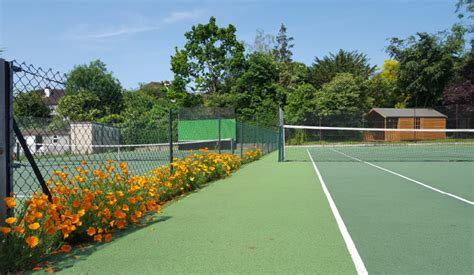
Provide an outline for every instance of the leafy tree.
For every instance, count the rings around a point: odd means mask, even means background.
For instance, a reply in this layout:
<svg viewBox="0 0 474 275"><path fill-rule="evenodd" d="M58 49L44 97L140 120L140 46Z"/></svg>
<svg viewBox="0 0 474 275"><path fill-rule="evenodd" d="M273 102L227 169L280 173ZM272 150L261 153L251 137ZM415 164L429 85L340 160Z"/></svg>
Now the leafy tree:
<svg viewBox="0 0 474 275"><path fill-rule="evenodd" d="M381 71L365 82L365 87L367 90L367 95L373 99L373 107L393 107L404 108L406 103L406 95L400 92L397 86L398 72L399 63L394 60L385 60Z"/></svg>
<svg viewBox="0 0 474 275"><path fill-rule="evenodd" d="M190 88L192 92L209 93L222 93L227 91L223 89L225 82L239 75L245 62L244 51L244 45L238 41L235 34L236 29L232 24L225 28L221 28L216 25L216 19L211 17L208 24L193 26L191 31L184 33L187 40L183 50L176 49L176 53L171 59L171 69L175 76L173 82L176 82L175 87L184 88Z"/></svg>
<svg viewBox="0 0 474 275"><path fill-rule="evenodd" d="M463 105L472 106L471 109L474 109L474 50L471 50L468 60L462 67L459 71L459 75L456 77L456 81L447 86L443 93L443 105L461 104Z"/></svg>
<svg viewBox="0 0 474 275"><path fill-rule="evenodd" d="M291 89L288 95L287 100L287 104L285 107L285 120L289 123L314 123L308 115L316 111L316 95L317 91L314 86L308 83L304 83Z"/></svg>
<svg viewBox="0 0 474 275"><path fill-rule="evenodd" d="M104 112L101 109L102 102L99 97L95 94L91 92L87 91L83 91L79 93L66 95L60 100L57 111L60 114L64 117L69 119L73 121L96 121L100 118L104 116Z"/></svg>
<svg viewBox="0 0 474 275"><path fill-rule="evenodd" d="M376 71L376 67L369 64L368 58L365 54L355 51L349 52L341 49L338 53L335 54L331 53L327 56L321 59L316 57L311 69L309 81L317 88L323 87L322 85L331 81L338 73L349 73L356 77L367 79Z"/></svg>
<svg viewBox="0 0 474 275"><path fill-rule="evenodd" d="M458 17L461 19L465 19L467 18L468 22L467 23L466 21L464 25L465 27L469 33L474 33L474 21L473 23L474 17L474 1L472 0L458 0L458 2L456 5L456 13L458 13ZM474 48L474 38L471 38L471 48ZM465 16L466 13L470 13L467 17Z"/></svg>
<svg viewBox="0 0 474 275"><path fill-rule="evenodd" d="M253 45L250 46L251 51L256 52L268 54L272 54L275 42L275 38L273 35L264 33L264 30L258 29L256 31L256 35L254 39Z"/></svg>
<svg viewBox="0 0 474 275"><path fill-rule="evenodd" d="M291 43L294 39L295 38L287 36L287 29L285 25L283 24L282 23L278 34L276 38L276 42L277 42L273 52L274 52L275 61L287 63L292 62L292 56L293 54L291 50L294 46L295 45Z"/></svg>
<svg viewBox="0 0 474 275"><path fill-rule="evenodd" d="M284 94L278 84L278 80L279 76L276 64L270 55L257 52L255 52L249 55L245 71L237 80L228 99L236 106L236 112L240 115L243 120L258 120L260 124L271 125L276 125L276 113L279 104L283 104L284 100Z"/></svg>
<svg viewBox="0 0 474 275"><path fill-rule="evenodd" d="M337 74L330 82L323 85L316 93L315 105L317 114L324 117L333 116L343 114L354 114L358 115L363 113L368 110L371 105L370 99L366 95L362 86L362 80L359 78L355 78L353 75L346 73Z"/></svg>
<svg viewBox="0 0 474 275"><path fill-rule="evenodd" d="M123 90L118 80L113 77L112 73L107 70L105 63L99 60L95 60L86 65L76 66L68 75L65 90L67 95L75 95L81 93L89 93L94 95L102 102L96 106L98 108L95 113L104 115L120 113L123 105ZM90 95L88 95L82 99L91 99Z"/></svg>
<svg viewBox="0 0 474 275"><path fill-rule="evenodd" d="M397 84L399 89L407 94L407 106L424 106L422 107L434 106L440 103L443 91L454 75L454 67L455 63L460 57L463 51L465 29L460 26L456 25L452 28L452 32L436 35L431 35L427 33L418 33L416 37L412 36L406 39L392 38L387 50L391 57L399 62L398 77Z"/></svg>
<svg viewBox="0 0 474 275"><path fill-rule="evenodd" d="M42 96L44 92L40 91L30 91L32 92L19 93L15 98L13 105L13 110L16 117L28 117L43 118L47 118L51 116L51 111L44 101Z"/></svg>

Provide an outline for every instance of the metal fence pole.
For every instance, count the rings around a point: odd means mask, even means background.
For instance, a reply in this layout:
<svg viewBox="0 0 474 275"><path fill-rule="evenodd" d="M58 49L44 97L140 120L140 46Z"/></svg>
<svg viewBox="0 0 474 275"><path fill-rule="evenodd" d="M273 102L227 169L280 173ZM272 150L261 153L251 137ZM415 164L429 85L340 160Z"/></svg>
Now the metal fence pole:
<svg viewBox="0 0 474 275"><path fill-rule="evenodd" d="M219 118L218 121L218 153L221 154L221 118Z"/></svg>
<svg viewBox="0 0 474 275"><path fill-rule="evenodd" d="M243 123L241 122L239 123L240 127L240 134L239 132L240 138L240 157L243 158L243 148L244 144L243 137Z"/></svg>
<svg viewBox="0 0 474 275"><path fill-rule="evenodd" d="M169 161L170 169L171 173L173 173L173 169L172 164L174 160L173 151L173 119L172 110L170 107L169 112Z"/></svg>
<svg viewBox="0 0 474 275"><path fill-rule="evenodd" d="M10 194L13 190L13 169L12 160L13 150L12 143L13 137L12 135L13 131L12 127L13 125L12 121L13 117L12 111L13 99L13 71L10 62L5 61L4 59L0 59L0 224L3 224L6 217L10 214L4 202L4 198L11 195Z"/></svg>

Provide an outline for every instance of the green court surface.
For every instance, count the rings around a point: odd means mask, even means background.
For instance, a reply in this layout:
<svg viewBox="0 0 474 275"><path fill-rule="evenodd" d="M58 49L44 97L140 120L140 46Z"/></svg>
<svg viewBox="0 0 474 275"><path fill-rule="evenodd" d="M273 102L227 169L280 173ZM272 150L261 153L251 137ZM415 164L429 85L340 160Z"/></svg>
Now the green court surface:
<svg viewBox="0 0 474 275"><path fill-rule="evenodd" d="M350 274L367 271L372 274L474 274L474 162L470 161L364 161L351 158L349 149L342 155L332 150L337 159L318 160L321 149L300 148L299 156L307 155L306 160L277 163L275 153L245 167L227 179L219 181L166 207L158 222L137 230L126 232L109 244L94 246L88 249L77 249L72 253L53 258L55 269L67 273L207 273L303 273ZM322 186L327 186L328 196ZM314 162L308 157L310 152Z"/></svg>
<svg viewBox="0 0 474 275"><path fill-rule="evenodd" d="M134 231L127 232L110 243L86 249L76 249L71 253L58 256L52 259L56 270L66 273L82 274L86 273L95 274L113 273L128 274L161 273L297 273L354 274L356 271L322 189L310 163L276 163L276 152L254 163L247 165L227 179L215 182L198 192L192 194L164 208L158 222Z"/></svg>

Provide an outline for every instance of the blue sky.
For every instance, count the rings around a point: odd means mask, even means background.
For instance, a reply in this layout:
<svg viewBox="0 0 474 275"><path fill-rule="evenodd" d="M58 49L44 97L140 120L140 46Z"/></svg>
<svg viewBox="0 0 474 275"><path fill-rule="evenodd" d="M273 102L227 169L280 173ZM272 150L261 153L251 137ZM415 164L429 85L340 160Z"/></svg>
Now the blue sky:
<svg viewBox="0 0 474 275"><path fill-rule="evenodd" d="M194 1L190 0L160 1L133 0L126 1L98 0L94 1L46 0L0 0L0 47L5 49L2 58L18 60L67 73L74 65L87 63L95 59L101 59L120 81L125 88L135 88L140 83L152 81L171 80L170 59L175 46L182 47L185 42L183 34L195 24L207 22L210 16L215 16L220 27L231 23L236 26L238 39L250 43L254 40L256 29L263 29L266 33L277 34L281 22L287 25L289 34L295 38L294 59L310 65L316 56L320 57L340 49L357 50L367 54L374 65L381 65L388 56L384 50L390 37L406 37L420 31L433 32L448 29L458 20L454 12L456 0L279 0Z"/></svg>

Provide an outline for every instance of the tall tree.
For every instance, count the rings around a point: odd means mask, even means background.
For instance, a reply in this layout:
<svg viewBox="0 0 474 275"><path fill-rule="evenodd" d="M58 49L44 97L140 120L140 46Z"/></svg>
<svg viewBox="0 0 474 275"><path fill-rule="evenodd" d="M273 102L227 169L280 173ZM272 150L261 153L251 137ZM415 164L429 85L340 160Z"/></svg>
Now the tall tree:
<svg viewBox="0 0 474 275"><path fill-rule="evenodd" d="M397 107L404 108L405 106L406 95L400 92L397 86L398 72L399 64L397 61L389 59L384 61L382 68L382 70L374 75L370 79L365 82L365 87L367 91L368 96L372 98L374 107Z"/></svg>
<svg viewBox="0 0 474 275"><path fill-rule="evenodd" d="M51 111L44 101L42 96L44 92L40 91L30 91L32 92L19 93L15 98L13 106L13 110L16 117L24 117L43 118L47 118L51 116Z"/></svg>
<svg viewBox="0 0 474 275"><path fill-rule="evenodd" d="M367 111L370 107L370 98L367 96L362 87L362 78L355 78L352 74L346 73L338 74L329 82L323 85L321 89L316 92L316 99L315 103L317 112L319 116L335 116L345 114L351 114L360 115Z"/></svg>
<svg viewBox="0 0 474 275"><path fill-rule="evenodd" d="M317 88L321 88L323 84L331 81L338 73L349 73L356 77L367 79L376 71L376 67L369 64L369 60L365 54L354 51L350 52L341 49L335 54L331 53L327 56L321 59L316 57L311 69L309 81Z"/></svg>
<svg viewBox="0 0 474 275"><path fill-rule="evenodd" d="M175 54L171 59L171 69L174 74L174 86L177 88L189 88L192 92L207 93L219 93L226 92L226 81L231 80L239 75L245 62L244 53L245 49L243 44L236 39L236 29L232 24L222 28L216 25L216 18L210 17L209 23L193 26L191 31L184 33L187 41L183 49L179 50L176 47Z"/></svg>
<svg viewBox="0 0 474 275"><path fill-rule="evenodd" d="M66 90L66 95L73 95L86 92L95 95L100 100L100 104L98 107L98 113L102 113L104 115L120 113L123 103L123 90L118 80L113 77L112 73L108 71L105 63L99 60L95 60L86 65L77 66L67 75Z"/></svg>
<svg viewBox="0 0 474 275"><path fill-rule="evenodd" d="M284 99L284 94L278 84L278 72L277 67L271 55L255 52L249 55L245 71L236 81L236 83L232 89L232 98L238 114L245 120L258 120L259 124L276 125L276 114L278 105L283 103Z"/></svg>
<svg viewBox="0 0 474 275"><path fill-rule="evenodd" d="M273 35L264 33L264 30L258 29L256 31L256 35L254 39L253 45L250 46L251 51L256 52L270 54L272 54L275 42L275 38Z"/></svg>
<svg viewBox="0 0 474 275"><path fill-rule="evenodd" d="M278 34L276 37L276 44L273 52L276 61L281 62L288 63L292 62L292 56L293 54L291 50L294 46L295 45L291 42L295 39L292 37L288 36L286 26L282 23Z"/></svg>
<svg viewBox="0 0 474 275"><path fill-rule="evenodd" d="M464 48L464 37L465 29L459 25L455 25L450 33L444 33L437 35L433 35L426 33L418 33L416 37L412 36L406 39L392 38L387 50L391 57L399 62L398 77L397 84L399 89L407 94L407 105L425 107L434 106L440 103L443 91L454 75L455 62L460 59Z"/></svg>

